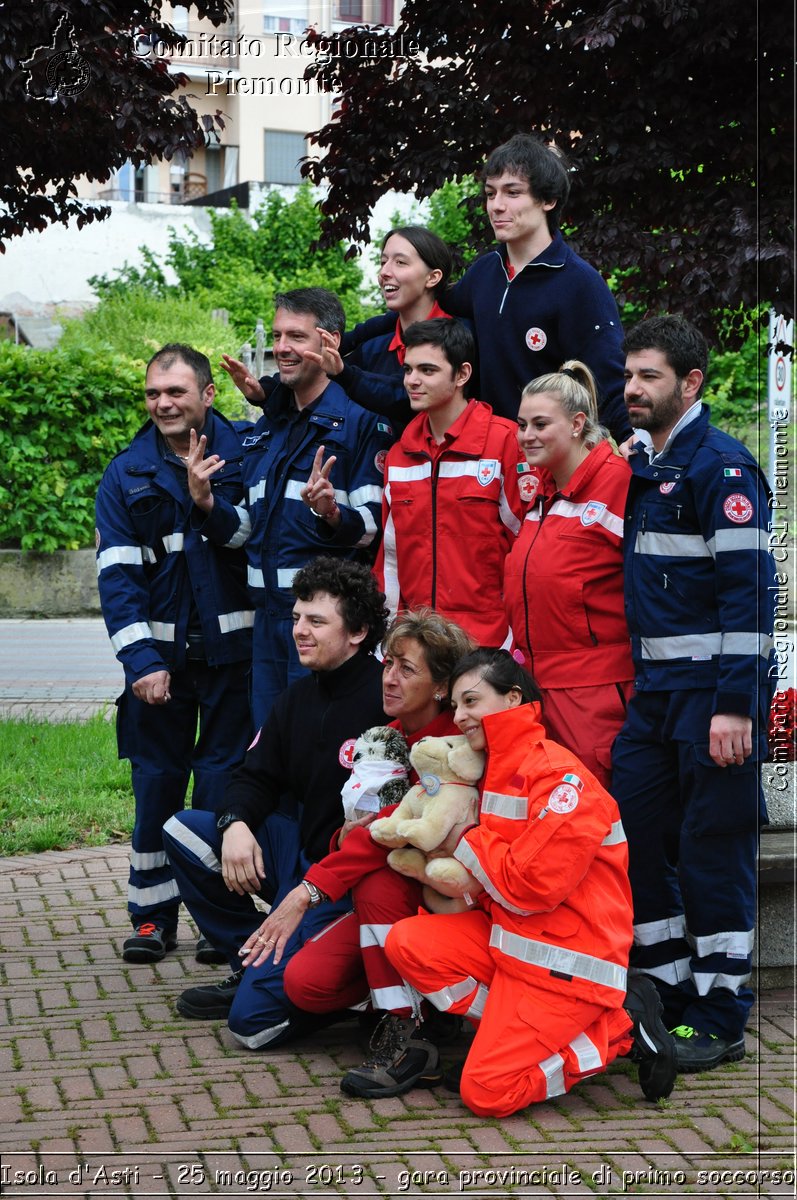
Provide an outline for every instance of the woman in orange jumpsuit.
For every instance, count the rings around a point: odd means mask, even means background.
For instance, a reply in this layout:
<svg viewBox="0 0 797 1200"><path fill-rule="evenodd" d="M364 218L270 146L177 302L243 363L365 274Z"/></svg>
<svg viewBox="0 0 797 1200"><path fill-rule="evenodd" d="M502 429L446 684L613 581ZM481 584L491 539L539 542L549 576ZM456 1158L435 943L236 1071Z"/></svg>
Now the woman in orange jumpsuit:
<svg viewBox="0 0 797 1200"><path fill-rule="evenodd" d="M648 1099L669 1095L675 1079L673 1042L661 1021L657 993L642 976L627 982L627 962L632 939L632 900L627 875L627 846L616 802L571 752L544 737L535 682L505 651L478 650L461 660L449 681L456 724L474 749L488 751L487 767L482 781L479 823L463 832L453 853L473 876L469 910L450 915L422 914L398 922L387 937L386 953L400 974L440 1010L469 1018L478 1028L462 1072L460 1091L464 1103L478 1115L503 1116L566 1091L634 1047L640 1060L640 1083Z"/></svg>

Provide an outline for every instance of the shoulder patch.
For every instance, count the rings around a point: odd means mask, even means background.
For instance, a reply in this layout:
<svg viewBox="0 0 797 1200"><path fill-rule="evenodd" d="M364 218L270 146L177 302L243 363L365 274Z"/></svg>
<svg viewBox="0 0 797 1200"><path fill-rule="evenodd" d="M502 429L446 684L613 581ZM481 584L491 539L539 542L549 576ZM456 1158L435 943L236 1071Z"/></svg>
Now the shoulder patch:
<svg viewBox="0 0 797 1200"><path fill-rule="evenodd" d="M356 739L350 738L345 741L341 746L339 752L339 762L341 766L347 769L351 769L353 765L353 761Z"/></svg>
<svg viewBox="0 0 797 1200"><path fill-rule="evenodd" d="M742 493L732 493L725 500L723 504L723 511L726 517L734 523L741 524L749 522L754 514L753 504L747 496Z"/></svg>
<svg viewBox="0 0 797 1200"><path fill-rule="evenodd" d="M577 807L579 800L578 790L570 784L562 783L553 789L549 796L546 808L558 814L566 814L573 811Z"/></svg>

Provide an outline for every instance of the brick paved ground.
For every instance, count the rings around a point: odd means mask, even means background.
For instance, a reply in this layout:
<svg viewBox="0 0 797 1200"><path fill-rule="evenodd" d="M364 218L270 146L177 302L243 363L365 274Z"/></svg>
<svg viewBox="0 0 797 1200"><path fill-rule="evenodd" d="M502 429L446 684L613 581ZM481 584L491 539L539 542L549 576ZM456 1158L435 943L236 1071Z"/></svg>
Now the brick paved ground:
<svg viewBox="0 0 797 1200"><path fill-rule="evenodd" d="M184 986L210 978L215 969L197 966L192 955L194 931L184 922L180 949L159 966L127 966L120 958L119 946L127 930L125 910L126 847L107 847L14 858L0 862L0 967L6 1028L0 1040L2 1190L8 1197L194 1196L366 1196L435 1195L506 1196L655 1195L760 1196L796 1194L792 1181L774 1185L768 1173L794 1170L794 1029L792 996L785 991L762 994L748 1038L749 1058L712 1074L681 1079L670 1101L656 1107L642 1101L633 1071L622 1063L558 1101L540 1105L502 1121L476 1119L442 1088L376 1103L344 1098L338 1088L341 1072L363 1058L353 1025L335 1027L291 1049L265 1054L248 1054L230 1045L223 1023L192 1023L176 1017L171 1001ZM429 1173L427 1185L417 1182L412 1173Z"/></svg>

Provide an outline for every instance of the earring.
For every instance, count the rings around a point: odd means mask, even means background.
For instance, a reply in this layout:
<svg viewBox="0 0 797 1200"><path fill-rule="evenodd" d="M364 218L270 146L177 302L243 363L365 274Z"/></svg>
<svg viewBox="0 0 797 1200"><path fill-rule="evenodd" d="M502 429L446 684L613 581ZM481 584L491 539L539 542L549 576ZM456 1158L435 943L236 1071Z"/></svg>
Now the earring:
<svg viewBox="0 0 797 1200"><path fill-rule="evenodd" d="M578 432L576 431L572 431L571 436L573 438L577 438L578 436Z"/></svg>
<svg viewBox="0 0 797 1200"><path fill-rule="evenodd" d="M436 693L435 693L433 699L438 703L442 702L443 698L444 698L442 694Z"/></svg>

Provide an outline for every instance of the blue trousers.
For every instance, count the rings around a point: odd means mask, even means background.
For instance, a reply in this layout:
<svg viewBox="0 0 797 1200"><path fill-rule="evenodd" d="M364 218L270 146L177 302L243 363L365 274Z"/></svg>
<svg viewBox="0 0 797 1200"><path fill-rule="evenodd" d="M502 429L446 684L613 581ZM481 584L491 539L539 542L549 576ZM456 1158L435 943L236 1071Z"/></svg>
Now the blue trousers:
<svg viewBox="0 0 797 1200"><path fill-rule="evenodd" d="M148 705L135 697L129 684L117 702L117 740L119 757L130 759L135 809L127 908L134 926L148 920L173 931L177 926L180 895L163 849L162 830L165 820L184 807L189 780L193 772L192 807L205 810L220 810L233 769L240 763L253 736L248 697L248 662L215 667L195 662L171 676L171 699L167 705Z"/></svg>
<svg viewBox="0 0 797 1200"><path fill-rule="evenodd" d="M754 730L754 755L741 766L717 767L707 753L713 691L639 692L629 702L627 721L615 741L612 754L612 791L618 802L629 847L629 872L634 904L634 941L630 966L652 977L662 997L669 1027L684 1024L734 1041L741 1036L754 998L749 986L756 910L756 857L759 825L767 820L760 784L760 762L765 753L765 732Z"/></svg>
<svg viewBox="0 0 797 1200"><path fill-rule="evenodd" d="M250 895L241 896L227 889L221 874L221 834L216 828L214 814L188 810L172 817L163 829L163 843L183 900L200 930L214 946L226 954L232 970L240 969L239 949L264 918ZM273 1048L304 1032L328 1023L328 1019L300 1012L288 999L282 986L285 967L296 952L338 916L350 911L351 902L348 896L339 901L322 904L308 912L286 946L280 963L275 966L271 960L259 966L246 968L227 1021L236 1041L250 1049ZM302 879L311 862L301 849L299 823L282 812L271 813L255 833L263 853L266 878L260 895L275 907Z"/></svg>
<svg viewBox="0 0 797 1200"><path fill-rule="evenodd" d="M254 726L256 730L263 725L276 698L294 681L307 675L309 671L300 665L292 633L293 623L291 616L284 618L259 606L255 612L255 620L253 632L253 652L251 682L251 707Z"/></svg>

